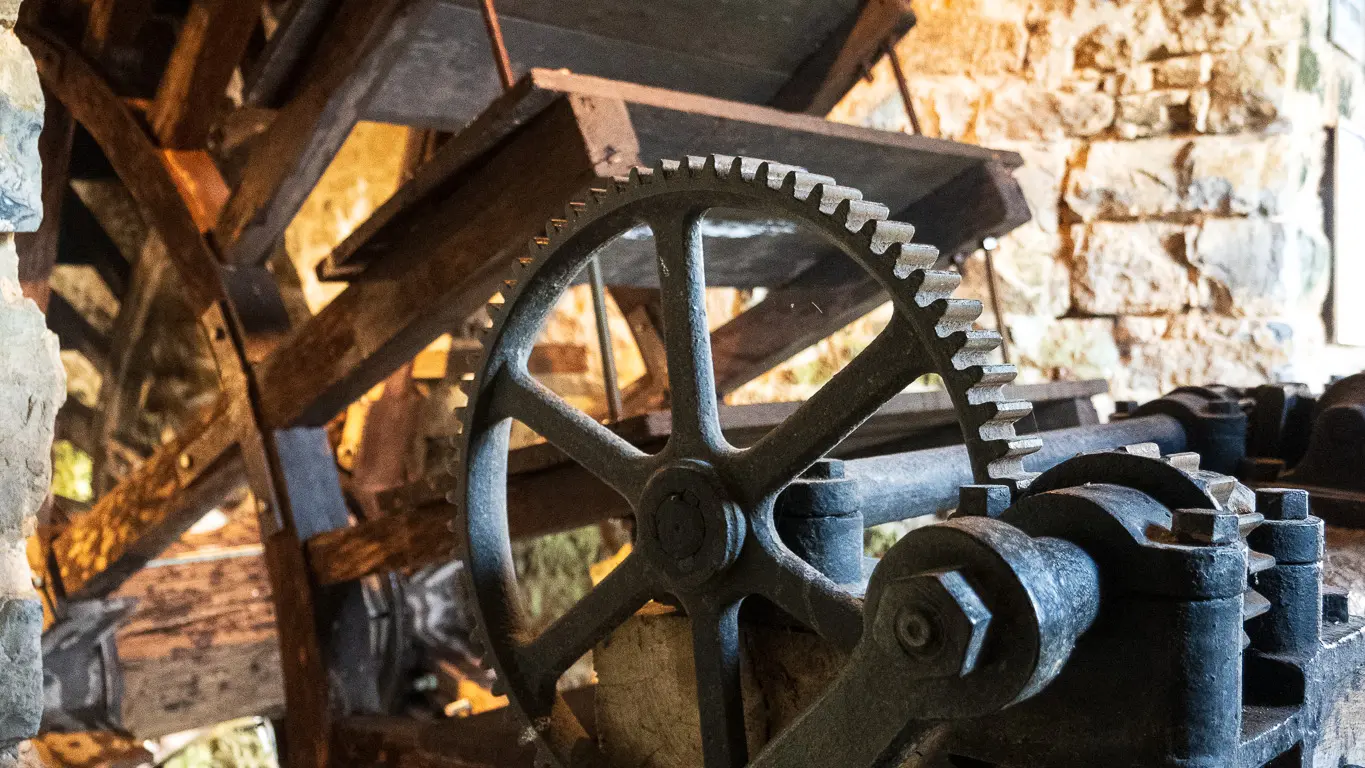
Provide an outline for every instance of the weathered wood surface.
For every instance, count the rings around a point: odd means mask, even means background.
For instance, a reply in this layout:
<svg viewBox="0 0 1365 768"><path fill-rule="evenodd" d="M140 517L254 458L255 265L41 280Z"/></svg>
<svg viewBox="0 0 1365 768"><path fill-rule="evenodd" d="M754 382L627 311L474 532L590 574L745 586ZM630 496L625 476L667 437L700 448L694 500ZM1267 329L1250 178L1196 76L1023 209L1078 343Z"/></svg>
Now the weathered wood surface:
<svg viewBox="0 0 1365 768"><path fill-rule="evenodd" d="M634 155L636 163L649 165L659 160L717 153L751 156L804 165L862 189L867 197L901 211L976 165L994 161L1009 169L1023 162L1017 154L921 137L838 124L808 115L797 115L770 108L557 71L533 70L438 152L435 158L318 266L322 279L349 279L393 250L395 241L409 237L412 230L439 225L431 216L468 166L562 95L624 103L632 131L628 146L616 148L621 155ZM786 280L772 281L775 273L791 278L815 261L815 256L793 256L793 245L803 242L797 234L756 240L709 241L708 280L712 285L779 285ZM648 241L616 244L612 256L603 260L604 276L610 285L637 285L653 266ZM600 142L606 147L621 137L608 137Z"/></svg>
<svg viewBox="0 0 1365 768"><path fill-rule="evenodd" d="M868 0L856 14L830 36L822 46L808 57L773 99L770 105L785 110L822 116L828 113L863 76L868 66L879 57L887 44L896 42L909 31L915 19L909 0Z"/></svg>
<svg viewBox="0 0 1365 768"><path fill-rule="evenodd" d="M183 290L192 305L201 309L222 298L221 285L208 266L216 263L216 257L201 234L161 157L139 121L91 63L77 51L41 30L20 26L16 30L33 54L44 86L59 98L78 122L91 134L137 203L145 219L164 241L170 257L179 269Z"/></svg>
<svg viewBox="0 0 1365 768"><path fill-rule="evenodd" d="M210 130L226 103L226 89L233 72L244 55L247 44L260 19L261 3L250 0L195 0L188 12L177 43L162 79L149 115L151 125L162 147L173 149L201 149L206 146Z"/></svg>
<svg viewBox="0 0 1365 768"><path fill-rule="evenodd" d="M15 245L19 258L19 280L24 293L46 311L50 290L48 281L58 259L63 221L63 204L67 196L70 179L69 169L75 122L61 102L49 93L45 93L44 126L38 142L39 155L42 160L42 190L43 218L35 232L15 234Z"/></svg>
<svg viewBox="0 0 1365 768"><path fill-rule="evenodd" d="M285 6L277 25L265 48L244 74L245 83L244 99L247 104L259 107L276 108L285 103L299 85L298 72L308 55L313 52L325 29L325 22L340 4L340 0L291 0Z"/></svg>
<svg viewBox="0 0 1365 768"><path fill-rule="evenodd" d="M101 498L91 510L74 521L53 541L53 550L66 593L77 600L105 596L182 535L200 517L242 483L242 469L234 443L243 427L241 412L224 402L206 418L191 426Z"/></svg>
<svg viewBox="0 0 1365 768"><path fill-rule="evenodd" d="M718 393L727 394L889 300L882 287L842 256L832 254L788 284L770 291L763 301L713 332L712 344ZM955 254L975 250L985 237L999 237L1028 221L1031 216L1021 190L1005 165L991 162L969 167L954 179L893 217L916 226L915 241L939 248L940 264L947 265Z"/></svg>
<svg viewBox="0 0 1365 768"><path fill-rule="evenodd" d="M464 718L453 718L435 723L392 717L355 717L340 721L336 735L335 748L337 756L348 765L363 765L375 768L531 768L535 763L535 746L519 738L522 728L510 711L505 709Z"/></svg>
<svg viewBox="0 0 1365 768"><path fill-rule="evenodd" d="M410 571L425 565L450 561L456 557L456 537L452 527L455 518L452 507L442 506L399 512L319 535L307 543L308 557L313 578L321 585L339 584L379 573Z"/></svg>
<svg viewBox="0 0 1365 768"><path fill-rule="evenodd" d="M435 216L446 225L416 230L364 278L353 283L329 305L300 328L257 370L262 390L261 412L270 425L322 424L451 327L481 307L496 290L532 235L573 196L596 178L624 170L619 138L605 147L603 137L630 135L620 105L566 99L514 136L500 152L459 178ZM615 134L602 127L589 131L601 121L618 126Z"/></svg>
<svg viewBox="0 0 1365 768"><path fill-rule="evenodd" d="M215 238L229 264L259 264L267 258L360 117L374 85L383 78L403 42L423 20L434 0L346 0L328 27L310 71L315 73L286 105L254 147L240 180L226 206L215 230Z"/></svg>

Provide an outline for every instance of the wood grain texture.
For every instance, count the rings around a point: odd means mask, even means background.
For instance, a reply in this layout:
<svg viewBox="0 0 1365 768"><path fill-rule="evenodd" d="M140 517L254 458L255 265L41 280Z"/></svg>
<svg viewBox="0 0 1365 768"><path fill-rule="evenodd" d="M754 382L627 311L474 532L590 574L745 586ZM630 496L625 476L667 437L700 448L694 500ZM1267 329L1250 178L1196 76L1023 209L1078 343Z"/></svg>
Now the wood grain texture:
<svg viewBox="0 0 1365 768"><path fill-rule="evenodd" d="M780 109L822 116L828 113L863 76L866 67L880 56L885 44L893 44L908 32L915 22L910 0L868 0L856 15L834 32L821 47L807 58L773 99L771 105Z"/></svg>
<svg viewBox="0 0 1365 768"><path fill-rule="evenodd" d="M148 561L158 555L241 483L242 471L234 443L242 427L240 412L223 402L209 415L192 425L100 499L92 509L72 522L53 542L53 550L66 593L74 599L91 599L108 595Z"/></svg>
<svg viewBox="0 0 1365 768"><path fill-rule="evenodd" d="M522 130L485 161L454 180L440 206L430 212L430 226L417 227L363 278L353 283L316 316L298 328L258 370L262 391L261 409L269 425L321 424L414 356L431 341L482 306L497 289L529 239L593 180L632 164L633 157L606 152L598 137L628 133L630 124L619 125L616 133L582 131L584 105L564 100ZM597 108L590 118L624 120L622 109Z"/></svg>
<svg viewBox="0 0 1365 768"><path fill-rule="evenodd" d="M205 727L238 717L250 716L279 717L284 713L284 698L281 691L279 646L273 639L252 644L216 646L192 650L156 660L131 660L124 663L124 696L123 721L126 728L140 738L153 738L190 729Z"/></svg>
<svg viewBox="0 0 1365 768"><path fill-rule="evenodd" d="M191 305L199 311L222 298L221 286L217 279L215 254L202 236L160 155L136 117L89 60L63 42L31 27L21 26L15 30L33 54L44 86L62 102L74 117L93 137L137 203L145 219L164 241L170 256L179 271L184 291Z"/></svg>
<svg viewBox="0 0 1365 768"><path fill-rule="evenodd" d="M313 578L320 584L328 585L354 581L366 576L394 571L402 572L441 562L447 562L456 558L456 538L451 528L454 520L453 507L438 506L395 513L320 535L307 543L308 557Z"/></svg>
<svg viewBox="0 0 1365 768"><path fill-rule="evenodd" d="M206 145L210 130L225 105L228 82L244 54L251 35L259 22L261 3L250 0L195 0L186 16L178 41L161 79L155 100L149 112L150 124L162 147L170 149L203 149Z"/></svg>
<svg viewBox="0 0 1365 768"><path fill-rule="evenodd" d="M420 25L434 0L346 0L332 21L310 68L315 73L279 114L255 146L215 229L215 238L229 263L260 264L267 258L364 111L364 107L375 84L381 82L404 40Z"/></svg>

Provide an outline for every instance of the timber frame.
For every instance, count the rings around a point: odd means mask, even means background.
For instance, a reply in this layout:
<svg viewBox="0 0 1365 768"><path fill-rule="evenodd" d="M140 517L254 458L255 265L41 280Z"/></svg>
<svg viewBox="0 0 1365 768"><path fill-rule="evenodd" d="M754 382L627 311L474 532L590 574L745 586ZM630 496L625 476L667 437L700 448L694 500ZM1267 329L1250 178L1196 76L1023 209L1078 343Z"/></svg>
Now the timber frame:
<svg viewBox="0 0 1365 768"><path fill-rule="evenodd" d="M374 719L379 692L340 662L369 652L363 626L340 620L359 599L360 578L455 557L450 514L439 477L395 489L380 501L388 515L354 523L325 426L349 404L412 360L417 353L483 306L523 247L580 189L661 158L718 151L809 163L855 181L919 228L918 240L938 247L946 260L1025 223L1030 215L1010 171L1022 162L1015 154L825 122L819 116L853 84L889 37L912 23L905 2L864 2L769 90L766 106L533 68L416 169L414 177L318 267L321 277L350 283L326 309L292 327L276 281L263 265L356 122L369 116L405 116L382 86L410 60L425 19L459 4L426 0L294 0L270 40L247 62L260 10L247 1L195 0L151 98L129 99L106 70L107 45L127 45L132 32L112 28L141 16L120 0L96 0L86 32L74 36L31 16L17 30L34 54L43 85L68 116L62 131L86 131L125 186L165 256L125 274L131 296L154 268L171 274L192 308L218 369L218 402L54 535L49 573L67 600L105 598L243 484L254 496L276 615L313 619L277 622L285 688L285 728L290 766L344 765L370 732L426 745L421 731ZM817 255L794 266L779 258L745 264L729 284L768 286L767 299L712 333L718 389L727 394L881 303L876 284ZM513 524L521 536L597 522L612 510L571 508L548 517L546 499L573 489L592 495L598 481L545 450L527 450L513 494L523 511ZM56 296L50 315L66 346L104 363L115 393L142 302L130 301L112 338L101 334ZM875 423L892 435L928 434L946 424L944 403L913 395ZM649 337L658 327L654 296L623 278L612 290L649 362ZM110 433L99 411L69 418L63 433L99 451ZM237 146L245 155L227 181L212 146L248 118L258 123ZM658 416L643 415L614 427L641 445L661 440ZM221 96L239 65L247 75L246 106L231 110ZM652 385L626 397L641 414L666 382L661 366L651 366ZM758 429L780 409L733 411L737 428ZM1063 410L1096 392L1075 387L1051 395ZM30 247L57 254L56 232L40 232ZM1083 407L1052 427L1087 422Z"/></svg>

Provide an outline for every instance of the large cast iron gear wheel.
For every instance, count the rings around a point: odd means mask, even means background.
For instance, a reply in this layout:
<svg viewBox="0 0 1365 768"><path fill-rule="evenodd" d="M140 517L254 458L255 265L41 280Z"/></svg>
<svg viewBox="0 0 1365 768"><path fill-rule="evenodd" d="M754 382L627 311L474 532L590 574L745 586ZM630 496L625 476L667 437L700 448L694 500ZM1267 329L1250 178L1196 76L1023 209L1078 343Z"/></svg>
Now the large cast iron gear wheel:
<svg viewBox="0 0 1365 768"><path fill-rule="evenodd" d="M989 362L1000 336L974 327L981 303L951 297L960 276L935 269L937 249L912 243L913 226L887 220L887 207L862 200L859 191L789 166L746 159L716 157L665 163L591 190L533 241L522 269L491 308L483 366L469 385L455 498L466 535L467 582L487 653L512 703L528 720L544 754L563 766L578 764L597 750L555 690L560 674L650 599L671 594L691 619L705 763L710 768L747 762L739 672L739 604L757 594L844 651L857 644L863 625L861 601L791 553L779 540L772 514L778 493L907 385L926 373L939 374L956 407L978 482L1026 484L1022 461L1040 442L1015 435L1014 422L1031 411L1029 403L1004 401L1001 387L1016 376L1013 367ZM789 419L743 451L727 444L719 428L705 307L701 219L714 208L788 219L842 251L882 284L896 312L879 336ZM644 223L653 231L662 296L673 425L670 440L656 456L644 453L556 396L531 377L526 364L534 341L560 295L604 244ZM636 513L635 549L605 580L549 627L533 636L522 619L506 516L508 443L513 418L543 436L627 499Z"/></svg>

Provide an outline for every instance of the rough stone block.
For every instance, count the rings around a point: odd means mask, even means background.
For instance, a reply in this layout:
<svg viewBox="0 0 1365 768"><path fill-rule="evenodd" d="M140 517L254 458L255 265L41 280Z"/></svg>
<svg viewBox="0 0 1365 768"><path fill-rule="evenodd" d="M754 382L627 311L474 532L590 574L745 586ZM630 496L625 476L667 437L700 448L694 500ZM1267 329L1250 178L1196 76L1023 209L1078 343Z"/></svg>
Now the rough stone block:
<svg viewBox="0 0 1365 768"><path fill-rule="evenodd" d="M1086 220L1105 217L1128 218L1166 214L1181 211L1181 181L1178 169L1181 158L1187 150L1188 140L1159 138L1128 142L1102 141L1091 144L1081 165L1071 172L1064 199L1073 211Z"/></svg>
<svg viewBox="0 0 1365 768"><path fill-rule="evenodd" d="M0 599L0 752L11 749L19 742L37 735L43 706L42 666L40 652L40 640L43 618L41 605L37 600L23 599Z"/></svg>
<svg viewBox="0 0 1365 768"><path fill-rule="evenodd" d="M1067 318L1057 319L1028 316L1006 315L1017 366L1021 372L1021 381L1109 378L1120 368L1120 356L1114 333L1115 320L1107 318Z"/></svg>
<svg viewBox="0 0 1365 768"><path fill-rule="evenodd" d="M1102 90L1099 83L1086 83L1087 89L1055 91L1020 80L1007 82L991 93L983 111L978 136L983 142L1014 141L1056 141L1070 136L1085 137L1097 135L1112 125L1115 115L1115 101L1112 95Z"/></svg>
<svg viewBox="0 0 1365 768"><path fill-rule="evenodd" d="M1024 22L1028 6L1024 0L969 0L962 2L947 0L932 0L914 5L918 24L896 47L907 70L916 76L949 75L998 75L1017 74L1023 65L1029 34Z"/></svg>
<svg viewBox="0 0 1365 768"><path fill-rule="evenodd" d="M1071 306L1069 265L1063 254L1065 249L1063 237L1054 230L1046 231L1035 219L1002 238L994 254L994 263L1001 305L1004 312L1010 314L1059 317L1067 313ZM987 278L984 252L976 252L963 268L964 278L957 295L979 299L989 304L989 286Z"/></svg>
<svg viewBox="0 0 1365 768"><path fill-rule="evenodd" d="M32 59L11 29L0 27L0 231L22 232L36 229L42 217L41 186L41 169L37 146L43 123L44 99Z"/></svg>
<svg viewBox="0 0 1365 768"><path fill-rule="evenodd" d="M1317 85L1317 75L1297 72L1299 64L1296 46L1272 45L1219 55L1214 58L1208 89L1208 109L1205 130L1211 133L1228 133L1263 130L1275 123L1287 109L1294 94L1295 76L1312 81L1299 84L1303 91L1312 91ZM1318 116L1315 109L1312 117L1315 121Z"/></svg>
<svg viewBox="0 0 1365 768"><path fill-rule="evenodd" d="M1172 34L1169 53L1187 53L1231 51L1274 40L1287 41L1296 39L1302 33L1304 4L1294 0L1160 0Z"/></svg>
<svg viewBox="0 0 1365 768"><path fill-rule="evenodd" d="M1206 220L1201 227L1190 233L1189 259L1213 285L1216 307L1221 313L1240 316L1284 314L1319 306L1325 297L1330 271L1330 251L1320 234L1262 218L1219 218Z"/></svg>
<svg viewBox="0 0 1365 768"><path fill-rule="evenodd" d="M1201 311L1193 311L1163 319L1161 324L1127 318L1120 319L1118 337L1123 343L1125 354L1112 382L1111 392L1115 398L1146 400L1178 387L1220 382L1233 386L1252 386L1274 380L1285 380L1296 340L1294 326L1282 319L1251 318L1239 319Z"/></svg>
<svg viewBox="0 0 1365 768"><path fill-rule="evenodd" d="M1167 134L1179 130L1187 130L1194 126L1194 114L1190 107L1190 92L1186 90L1159 90L1120 96L1117 101L1117 113L1115 126L1120 136L1127 139L1141 138Z"/></svg>
<svg viewBox="0 0 1365 768"><path fill-rule="evenodd" d="M1317 187L1322 170L1324 137L1320 131L1259 136L1211 136L1194 139L1183 163L1185 210L1225 215L1234 214L1288 215L1305 202L1313 208L1307 215L1317 215Z"/></svg>
<svg viewBox="0 0 1365 768"><path fill-rule="evenodd" d="M1074 305L1079 311L1101 315L1153 314L1181 311L1190 301L1190 278L1184 255L1186 232L1182 225L1159 222L1140 222L1126 223L1098 222L1087 226L1079 225L1073 229L1073 239L1076 245L1072 261L1072 288Z"/></svg>

